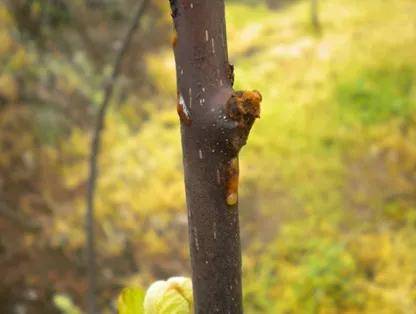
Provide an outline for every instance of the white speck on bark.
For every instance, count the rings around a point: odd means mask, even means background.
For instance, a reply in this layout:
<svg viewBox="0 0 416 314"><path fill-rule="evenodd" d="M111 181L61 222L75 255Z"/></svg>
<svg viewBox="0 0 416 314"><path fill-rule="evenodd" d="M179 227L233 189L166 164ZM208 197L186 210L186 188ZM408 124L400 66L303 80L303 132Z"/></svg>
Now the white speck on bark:
<svg viewBox="0 0 416 314"><path fill-rule="evenodd" d="M197 251L199 251L199 242L197 233L197 229L195 228L193 229L195 244L195 248L196 246Z"/></svg>
<svg viewBox="0 0 416 314"><path fill-rule="evenodd" d="M187 116L185 117L190 118L190 112L187 106L186 105L183 97L181 93L179 99L179 105L181 106L183 113Z"/></svg>
<svg viewBox="0 0 416 314"><path fill-rule="evenodd" d="M189 108L192 108L192 90L193 89L189 88Z"/></svg>

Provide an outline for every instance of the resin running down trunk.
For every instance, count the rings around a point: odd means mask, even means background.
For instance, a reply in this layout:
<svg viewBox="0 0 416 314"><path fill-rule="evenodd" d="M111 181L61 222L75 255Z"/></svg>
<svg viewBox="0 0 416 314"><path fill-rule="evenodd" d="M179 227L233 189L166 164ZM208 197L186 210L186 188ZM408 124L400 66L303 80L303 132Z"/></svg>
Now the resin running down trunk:
<svg viewBox="0 0 416 314"><path fill-rule="evenodd" d="M237 314L242 313L241 256L238 205L238 155L241 148L245 144L254 121L260 114L261 94L256 91L233 91L234 78L233 67L228 61L224 5L224 0L169 0L176 33L173 43L176 63L178 95L177 108L181 123L181 129L187 205L188 209L189 233L195 309L195 313L228 313Z"/></svg>

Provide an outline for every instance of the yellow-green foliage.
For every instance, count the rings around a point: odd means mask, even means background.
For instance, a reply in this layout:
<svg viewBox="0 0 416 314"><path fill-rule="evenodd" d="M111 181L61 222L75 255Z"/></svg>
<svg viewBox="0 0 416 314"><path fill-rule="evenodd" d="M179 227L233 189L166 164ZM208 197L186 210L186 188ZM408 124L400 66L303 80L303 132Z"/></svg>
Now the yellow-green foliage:
<svg viewBox="0 0 416 314"><path fill-rule="evenodd" d="M322 35L316 36L309 32L307 17L308 3L300 2L283 11L272 13L260 5L256 7L235 4L228 7L231 57L236 65L237 88L258 88L264 95L262 118L256 124L248 145L243 152L243 200L250 204L243 205L243 234L250 231L250 237L245 240L245 304L247 313L412 313L416 308L416 256L412 249L416 240L415 225L415 191L416 157L415 152L416 80L416 31L414 24L416 5L414 1L337 1L321 1ZM263 226L260 230L248 225L252 216ZM273 239L265 246L265 239Z"/></svg>
<svg viewBox="0 0 416 314"><path fill-rule="evenodd" d="M270 11L262 4L231 3L227 6L230 57L236 68L236 89L259 89L264 97L262 114L242 155L242 195L241 208L244 257L244 292L246 313L412 313L416 307L415 201L416 137L415 133L416 85L416 2L408 0L366 1L331 0L321 2L322 35L311 33L308 18L308 2L297 2L281 11ZM106 240L100 245L100 250L117 253L126 237L136 237L143 269L135 279L147 285L153 273L149 265L153 262L168 270L165 259L187 260L186 238L177 238L176 226L184 227L185 217L179 134L174 108L174 82L166 82L166 76L174 81L172 56L167 50L147 58L150 78L161 91L155 98L157 102L172 103L167 109L149 110L150 120L143 122L138 132L133 132L120 121L119 115L113 111L107 122L97 212ZM70 148L77 145L77 136L74 132Z"/></svg>
<svg viewBox="0 0 416 314"><path fill-rule="evenodd" d="M125 288L118 297L117 304L117 310L119 314L143 314L144 312L143 304L145 295L144 291L138 288Z"/></svg>
<svg viewBox="0 0 416 314"><path fill-rule="evenodd" d="M320 0L321 34L312 33L309 20L309 1L290 1L284 9L272 11L261 1L227 1L227 23L230 58L236 69L236 89L258 89L263 95L262 113L241 155L241 220L243 249L245 312L249 314L264 313L360 313L411 314L416 307L416 0ZM145 55L147 80L154 93L145 97L130 95L123 98L121 104L113 102L106 120L96 201L98 258L102 262L100 275L113 275L106 264L112 258L129 252L139 271L132 277L111 279L119 285L147 286L158 278L188 271L187 229L179 128L175 105L176 97L173 55L167 43L165 48ZM81 192L87 176L87 156L90 133L72 127L60 147L42 146L41 159L48 173L40 178L43 196L50 205L52 220L46 231L47 244L80 252L84 242L83 224L85 200ZM102 100L101 83L85 55L79 52L68 62L57 53L47 64L48 70L55 75L59 91L78 91L94 104ZM0 96L12 104L17 98L15 73L37 61L29 49L23 49L12 37L12 19L0 5L0 60L5 69L0 74ZM18 116L24 126L30 113L24 106L3 110L0 119L0 141L9 143L17 133L19 138L7 154L0 155L0 167L9 168L16 156L24 155L35 144L31 132L14 130L11 122ZM61 124L39 109L34 117L46 128L35 128L45 142L51 143ZM65 201L56 190L54 178L70 192ZM37 75L41 78L46 69L39 67ZM168 7L160 0L154 5Z"/></svg>

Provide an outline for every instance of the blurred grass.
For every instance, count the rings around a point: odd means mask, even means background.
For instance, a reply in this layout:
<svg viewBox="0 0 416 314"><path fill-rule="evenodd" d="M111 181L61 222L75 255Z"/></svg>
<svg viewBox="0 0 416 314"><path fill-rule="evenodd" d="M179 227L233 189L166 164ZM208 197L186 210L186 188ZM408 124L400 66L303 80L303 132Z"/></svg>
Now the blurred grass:
<svg viewBox="0 0 416 314"><path fill-rule="evenodd" d="M321 34L314 33L309 24L309 1L296 1L280 10L269 10L262 1L229 2L227 6L227 22L230 58L236 69L236 89L258 89L263 95L262 113L241 156L241 218L244 261L244 291L246 313L413 313L416 308L416 214L415 186L416 178L416 2L412 0L321 0L320 4ZM169 47L147 57L147 70L156 95L144 105L148 119L141 124L139 132L130 130L121 120L131 113L113 110L107 124L99 190L98 217L103 223L105 240L100 250L118 254L125 235L118 230L127 229L129 237L139 239L135 253L144 266L135 281L144 286L153 281L150 264L162 265L165 272L175 268L172 258L187 260L186 232L177 237L177 230L185 230L186 223L178 125L175 110L174 62ZM86 145L74 132L67 149L75 150ZM85 179L74 169L68 169L67 178L72 185ZM143 222L143 228L137 228L137 221Z"/></svg>
<svg viewBox="0 0 416 314"><path fill-rule="evenodd" d="M245 253L245 284L246 308L248 313L411 313L416 307L415 299L416 291L409 282L416 282L416 256L411 251L415 239L414 220L400 219L403 225L391 227L392 221L376 213L384 208L383 198L397 187L398 176L412 176L415 172L414 145L407 140L408 134L400 132L400 127L415 130L416 90L415 74L416 66L416 1L349 1L321 1L322 35L314 34L308 24L308 1L299 2L280 11L269 11L262 5L232 4L228 6L230 60L236 64L236 89L256 88L263 93L262 118L256 124L248 145L242 152L243 199L250 203L256 198L255 206L242 204L243 234L251 229L246 226L251 216L259 216L263 229L253 231L245 241L250 244ZM352 168L359 164L364 167L362 159L371 159L381 165L366 169L354 178L365 183L352 182ZM399 162L384 161L383 153L411 158L412 167L404 171ZM402 284L396 275L397 254L402 254L407 284ZM400 148L394 140L386 147L384 133L396 133L406 144ZM404 207L411 211L415 209L415 202L398 205L402 210L394 212L399 216ZM365 216L357 203L368 205L374 216ZM371 177L383 171L386 178L371 181ZM373 246L388 247L387 252L372 251ZM275 238L267 247L263 245L265 238ZM407 190L414 184L410 179L404 185ZM368 258L373 259L369 266L362 261ZM375 219L381 219L361 223L363 218ZM253 194L251 182L255 182L256 188ZM366 252L357 253L357 245ZM407 239L397 246L405 234ZM365 192L358 190L362 184ZM262 257L258 262L256 253Z"/></svg>

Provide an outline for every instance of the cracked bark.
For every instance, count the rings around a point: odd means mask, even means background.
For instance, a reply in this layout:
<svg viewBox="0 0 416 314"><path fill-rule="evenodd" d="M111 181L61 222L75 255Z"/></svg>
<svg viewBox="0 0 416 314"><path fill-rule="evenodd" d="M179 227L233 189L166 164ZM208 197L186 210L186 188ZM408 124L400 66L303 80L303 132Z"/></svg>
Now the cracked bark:
<svg viewBox="0 0 416 314"><path fill-rule="evenodd" d="M242 313L241 256L238 207L238 155L241 148L245 143L255 119L259 117L261 96L257 91L250 92L244 91L235 92L232 87L234 79L233 66L228 63L228 58L223 0L169 0L177 36L173 42L177 71L178 103L177 108L181 123L181 129L188 215L190 248L195 309L195 313Z"/></svg>

